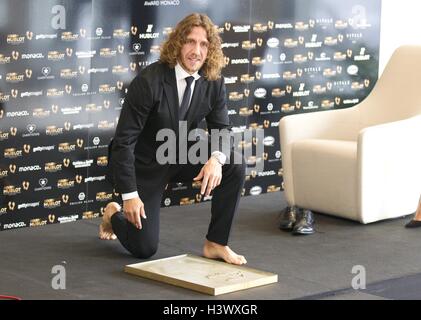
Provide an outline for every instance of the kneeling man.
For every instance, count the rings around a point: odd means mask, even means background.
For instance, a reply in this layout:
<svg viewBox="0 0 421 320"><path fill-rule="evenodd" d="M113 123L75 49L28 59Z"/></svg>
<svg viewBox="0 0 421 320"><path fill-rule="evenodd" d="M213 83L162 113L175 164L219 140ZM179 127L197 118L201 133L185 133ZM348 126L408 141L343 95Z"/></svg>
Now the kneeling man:
<svg viewBox="0 0 421 320"><path fill-rule="evenodd" d="M176 151L177 164L161 164L156 155L162 142L158 142L157 135L161 129L172 129L176 134L177 140L188 139L179 132L179 122L184 121L189 131L195 129L204 118L210 133L212 129L231 129L226 104L226 91L221 72L223 61L220 38L216 27L206 15L194 13L179 22L162 47L160 60L146 67L130 84L123 106L112 145L111 160L114 182L117 190L122 196L123 204L122 208L116 203L110 203L106 208L100 230L100 239L113 239L117 237L124 247L135 256L141 258L151 257L157 251L159 235L159 216L161 201L165 187L170 182L184 182L201 181L201 194L208 197L212 191L211 219L203 249L203 255L208 258L221 259L229 263L240 265L246 263L244 256L235 253L227 245L233 219L237 210L244 182L246 165L243 156L235 153L230 147L227 155L219 150L209 150L205 163L193 164L189 162L180 161L183 157L179 147Z"/></svg>

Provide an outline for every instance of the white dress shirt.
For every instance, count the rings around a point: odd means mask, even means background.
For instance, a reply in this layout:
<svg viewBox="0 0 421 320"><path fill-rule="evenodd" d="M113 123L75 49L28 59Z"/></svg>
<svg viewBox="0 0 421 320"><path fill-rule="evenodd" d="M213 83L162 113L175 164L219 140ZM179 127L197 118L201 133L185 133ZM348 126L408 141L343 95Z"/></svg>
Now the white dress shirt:
<svg viewBox="0 0 421 320"><path fill-rule="evenodd" d="M181 105L182 101L187 84L185 80L186 77L193 76L194 80L191 85L191 93L189 101L189 105L194 91L195 86L195 80L196 82L200 77L200 75L196 72L192 74L190 74L182 68L182 67L178 62L175 67L175 72L177 89L179 102L179 108Z"/></svg>

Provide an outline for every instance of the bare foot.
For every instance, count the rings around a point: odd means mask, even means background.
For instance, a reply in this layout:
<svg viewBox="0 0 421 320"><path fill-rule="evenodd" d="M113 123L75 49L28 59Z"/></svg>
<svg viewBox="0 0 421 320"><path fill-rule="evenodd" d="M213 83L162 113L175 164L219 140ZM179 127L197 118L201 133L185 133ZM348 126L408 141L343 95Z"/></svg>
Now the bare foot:
<svg viewBox="0 0 421 320"><path fill-rule="evenodd" d="M111 224L111 219L112 215L119 211L121 207L118 203L114 202L110 202L106 207L103 216L103 220L99 228L99 238L103 240L114 240L117 238L115 234L113 232Z"/></svg>
<svg viewBox="0 0 421 320"><path fill-rule="evenodd" d="M418 208L417 212L415 213L414 220L421 221L421 202L420 205Z"/></svg>
<svg viewBox="0 0 421 320"><path fill-rule="evenodd" d="M234 252L227 246L220 245L216 243L206 240L203 249L203 253L204 257L214 259L222 258L226 262L231 264L240 265L248 263L243 255L239 255Z"/></svg>
<svg viewBox="0 0 421 320"><path fill-rule="evenodd" d="M413 220L420 221L421 221L421 197L420 197L418 206L415 216Z"/></svg>

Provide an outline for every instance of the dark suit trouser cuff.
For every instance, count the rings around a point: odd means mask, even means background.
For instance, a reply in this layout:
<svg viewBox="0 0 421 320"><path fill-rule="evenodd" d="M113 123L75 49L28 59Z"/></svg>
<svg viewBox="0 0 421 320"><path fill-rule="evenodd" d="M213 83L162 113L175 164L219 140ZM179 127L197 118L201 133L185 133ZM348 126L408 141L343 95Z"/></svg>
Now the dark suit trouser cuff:
<svg viewBox="0 0 421 320"><path fill-rule="evenodd" d="M222 179L221 183L213 192L211 211L212 216L207 235L206 236L207 240L226 246L228 242L233 220L238 207L245 179L245 171L246 165L244 161L242 164L235 164L231 163L223 166Z"/></svg>

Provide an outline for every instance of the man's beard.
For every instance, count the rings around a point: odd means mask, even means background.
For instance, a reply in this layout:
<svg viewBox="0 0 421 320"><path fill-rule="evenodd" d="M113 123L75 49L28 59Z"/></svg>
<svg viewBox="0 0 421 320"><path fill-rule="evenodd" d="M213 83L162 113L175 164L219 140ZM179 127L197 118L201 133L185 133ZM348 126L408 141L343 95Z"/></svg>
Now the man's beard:
<svg viewBox="0 0 421 320"><path fill-rule="evenodd" d="M188 72L194 73L198 71L203 67L204 63L200 65L197 69L192 69L187 66L182 59L180 59L180 63L184 70L186 70Z"/></svg>

